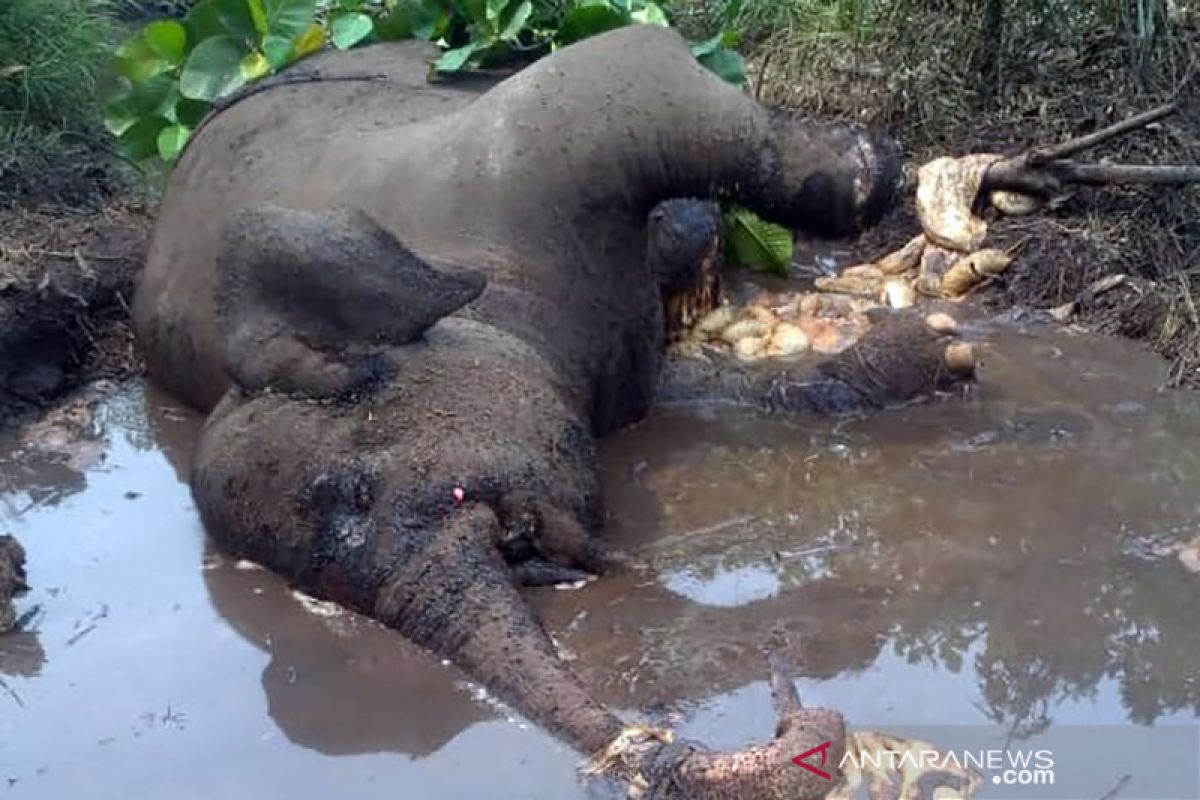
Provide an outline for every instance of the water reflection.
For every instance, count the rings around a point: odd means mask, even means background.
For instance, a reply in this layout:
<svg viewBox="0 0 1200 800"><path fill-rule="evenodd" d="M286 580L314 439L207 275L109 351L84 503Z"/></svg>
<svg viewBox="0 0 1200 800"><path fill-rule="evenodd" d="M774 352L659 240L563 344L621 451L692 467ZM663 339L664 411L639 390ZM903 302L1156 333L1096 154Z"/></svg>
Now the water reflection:
<svg viewBox="0 0 1200 800"><path fill-rule="evenodd" d="M699 695L728 692L762 677L758 648L775 630L787 631L806 676L848 682L887 653L947 675L966 674L977 711L946 722L995 721L1021 737L1046 729L1059 705L1090 698L1106 721L1149 723L1177 712L1200 717L1200 581L1177 562L1174 549L1200 528L1200 503L1194 493L1200 462L1191 445L1200 429L1188 395L1160 395L1158 366L1122 343L1056 336L1031 338L993 333L986 383L971 403L916 407L873 419L827 427L794 427L782 436L779 424L711 414L666 415L611 444L609 456L616 533L641 561L640 571L592 590L603 598L547 598L548 609L589 679L626 704L687 705ZM1116 684L1113 700L1099 696L1098 686ZM754 576L752 582L730 589L731 576Z"/></svg>
<svg viewBox="0 0 1200 800"><path fill-rule="evenodd" d="M843 707L857 724L894 728L904 722L1000 724L1019 737L1055 724L1182 721L1200 718L1200 580L1179 565L1174 549L1200 528L1200 454L1191 445L1200 429L1194 395L1160 395L1158 362L1116 341L990 333L985 382L970 402L920 406L870 419L797 426L715 411L665 414L607 443L603 457L614 541L632 555L633 566L579 592L532 592L564 654L603 700L620 708L681 712L692 732L713 739L764 736L761 645L782 633L809 700ZM459 674L367 620L307 606L267 572L243 569L207 550L183 480L199 422L158 393L119 392L99 406L80 448L67 450L53 425L39 439L9 438L0 447L4 528L20 536L30 554L32 591L19 608L43 607L32 632L0 639L0 677L22 698L19 706L0 685L0 761L34 797L65 795L99 779L114 797L135 778L150 796L196 765L223 764L195 786L209 797L253 786L265 763L295 794L337 774L342 794L377 797L356 757L397 752L414 758L370 761L370 776L473 796L494 783L500 796L575 798L574 755L515 722L460 681ZM521 764L541 765L557 777L534 785L520 783ZM182 722L168 734L129 721L165 716ZM94 776L99 762L123 767Z"/></svg>

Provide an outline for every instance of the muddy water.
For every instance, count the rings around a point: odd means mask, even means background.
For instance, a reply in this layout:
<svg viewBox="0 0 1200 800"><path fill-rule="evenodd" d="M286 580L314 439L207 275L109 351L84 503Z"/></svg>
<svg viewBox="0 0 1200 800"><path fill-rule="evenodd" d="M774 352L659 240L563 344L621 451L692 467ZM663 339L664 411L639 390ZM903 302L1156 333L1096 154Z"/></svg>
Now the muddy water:
<svg viewBox="0 0 1200 800"><path fill-rule="evenodd" d="M535 597L564 653L606 703L651 714L713 744L732 745L768 736L772 724L759 649L767 641L786 642L805 701L838 707L857 725L901 733L914 726L995 724L1020 740L1070 725L1191 723L1200 717L1200 578L1181 567L1173 548L1200 532L1200 414L1193 395L1161 394L1162 364L1129 344L1057 333L979 330L987 345L984 381L968 400L912 407L865 420L789 424L711 408L670 410L605 444L604 464L612 513L610 536L631 555L631 569L577 592L540 591ZM19 534L30 554L31 593L19 603L35 632L0 640L0 796L17 798L309 798L580 798L575 754L497 705L451 670L369 622L293 595L267 573L222 558L207 547L180 473L199 423L158 393L130 386L103 402L82 446L47 454L65 436L52 427L3 444L0 529Z"/></svg>

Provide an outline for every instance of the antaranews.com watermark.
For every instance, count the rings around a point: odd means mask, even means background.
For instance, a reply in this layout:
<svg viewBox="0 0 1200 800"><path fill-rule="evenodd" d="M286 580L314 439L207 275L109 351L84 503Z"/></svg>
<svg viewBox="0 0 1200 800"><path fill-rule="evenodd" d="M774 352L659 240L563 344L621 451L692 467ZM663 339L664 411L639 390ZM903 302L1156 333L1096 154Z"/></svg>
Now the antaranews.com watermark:
<svg viewBox="0 0 1200 800"><path fill-rule="evenodd" d="M1046 731L1016 742L1009 730L993 727L907 727L882 734L860 730L851 735L837 765L830 763L832 743L826 742L794 757L793 764L831 782L839 772L852 791L841 796L866 796L866 789L875 782L888 781L898 789L903 785L925 785L930 791L938 785L951 789L972 789L975 797L1024 800L1200 800L1200 726L1055 726Z"/></svg>

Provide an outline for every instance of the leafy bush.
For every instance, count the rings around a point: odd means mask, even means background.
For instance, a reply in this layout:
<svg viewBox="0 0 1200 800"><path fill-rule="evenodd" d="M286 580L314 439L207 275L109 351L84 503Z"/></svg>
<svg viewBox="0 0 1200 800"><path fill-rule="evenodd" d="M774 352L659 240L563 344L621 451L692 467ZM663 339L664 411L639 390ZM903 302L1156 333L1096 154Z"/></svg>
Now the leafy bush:
<svg viewBox="0 0 1200 800"><path fill-rule="evenodd" d="M668 25L667 12L651 0L274 0L200 0L181 21L157 20L143 27L119 49L115 63L124 85L106 106L105 123L129 158L139 160L157 157L169 163L177 157L197 124L217 101L249 83L279 71L328 44L341 50L370 42L415 38L438 43L445 51L434 67L444 73L531 59L581 39L630 24ZM739 85L745 81L744 61L735 50L739 38L727 25L724 31L693 45L697 58L721 77ZM742 0L728 0L724 20L730 22L740 11Z"/></svg>
<svg viewBox="0 0 1200 800"><path fill-rule="evenodd" d="M94 0L0 0L0 178L5 188L37 186L38 172L54 161L72 154L86 155L99 121L95 100L99 81L116 35L102 5Z"/></svg>

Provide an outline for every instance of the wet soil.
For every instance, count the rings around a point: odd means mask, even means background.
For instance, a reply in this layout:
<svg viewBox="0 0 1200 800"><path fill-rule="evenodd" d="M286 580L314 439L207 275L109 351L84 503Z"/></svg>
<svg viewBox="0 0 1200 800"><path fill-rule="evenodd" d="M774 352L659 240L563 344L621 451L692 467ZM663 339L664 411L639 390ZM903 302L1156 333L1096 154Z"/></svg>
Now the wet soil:
<svg viewBox="0 0 1200 800"><path fill-rule="evenodd" d="M1071 731L1091 744L1073 796L1100 797L1127 773L1135 783L1162 771L1169 754L1095 753L1101 725L1160 732L1200 722L1200 578L1179 561L1179 546L1197 534L1200 415L1189 395L1157 390L1168 376L1160 358L1126 341L1040 329L1024 331L992 324L968 331L986 348L982 382L970 398L915 406L870 418L793 424L719 409L670 409L605 443L603 459L611 518L607 533L632 558L630 567L576 592L541 590L534 596L559 647L602 700L720 746L764 739L772 720L760 649L768 637L785 633L804 701L836 707L856 726L955 744L968 730L1034 747ZM0 797L89 797L583 798L574 753L493 702L454 671L367 620L295 595L268 573L224 558L207 545L183 480L200 421L152 389L107 387L0 441L0 529L20 536L28 551L31 592L18 603L30 630L0 640Z"/></svg>
<svg viewBox="0 0 1200 800"><path fill-rule="evenodd" d="M135 278L142 265L151 222L144 208L130 205L113 205L99 211L28 210L16 209L0 210L0 364L0 427L43 407L87 379L127 377L140 371L128 322L128 306Z"/></svg>

